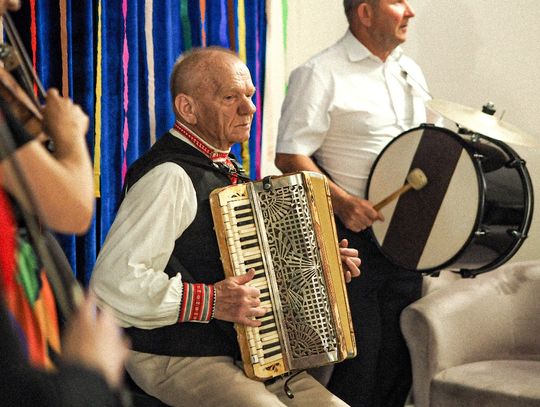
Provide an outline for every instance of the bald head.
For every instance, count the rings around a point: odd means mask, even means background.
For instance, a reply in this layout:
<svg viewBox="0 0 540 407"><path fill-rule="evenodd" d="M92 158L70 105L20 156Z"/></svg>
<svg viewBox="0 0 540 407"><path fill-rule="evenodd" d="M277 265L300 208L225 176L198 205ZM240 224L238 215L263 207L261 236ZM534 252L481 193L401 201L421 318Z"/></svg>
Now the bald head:
<svg viewBox="0 0 540 407"><path fill-rule="evenodd" d="M223 64L232 60L237 61L239 60L238 56L233 52L227 49L219 47L208 47L204 48L195 48L186 52L176 61L171 75L170 84L171 99L174 101L175 97L181 93L192 96L196 96L201 90L207 86L219 86L219 69Z"/></svg>
<svg viewBox="0 0 540 407"><path fill-rule="evenodd" d="M212 146L222 150L228 149L235 143L244 141L248 139L252 118L255 111L255 106L251 100L255 92L250 73L247 67L237 55L229 50L220 47L196 48L186 53L175 63L170 82L173 105L176 119Z"/></svg>

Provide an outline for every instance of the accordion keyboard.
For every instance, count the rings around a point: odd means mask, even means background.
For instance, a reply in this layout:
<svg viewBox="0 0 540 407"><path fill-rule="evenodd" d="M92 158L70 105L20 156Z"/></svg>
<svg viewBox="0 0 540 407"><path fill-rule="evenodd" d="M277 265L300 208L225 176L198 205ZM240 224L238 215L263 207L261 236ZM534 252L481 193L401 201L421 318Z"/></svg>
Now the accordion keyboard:
<svg viewBox="0 0 540 407"><path fill-rule="evenodd" d="M231 258L235 274L243 274L253 268L256 273L249 285L258 288L260 292L261 307L265 307L268 311L262 318L253 318L261 321L261 326L255 328L245 327L249 346L251 363L261 365L272 363L282 358L280 343L270 297L270 291L266 277L262 253L256 229L254 217L250 201L246 199L240 199L229 203L221 209Z"/></svg>

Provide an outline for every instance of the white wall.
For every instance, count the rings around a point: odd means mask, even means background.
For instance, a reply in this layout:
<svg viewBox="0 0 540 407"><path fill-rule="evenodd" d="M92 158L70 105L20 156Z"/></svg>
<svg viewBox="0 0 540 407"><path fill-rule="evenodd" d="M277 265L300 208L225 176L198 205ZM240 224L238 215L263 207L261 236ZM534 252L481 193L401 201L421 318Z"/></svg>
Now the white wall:
<svg viewBox="0 0 540 407"><path fill-rule="evenodd" d="M413 0L417 15L413 22L408 42L404 45L408 54L421 63L435 98L445 99L479 109L488 100L493 101L501 114L506 109L504 120L540 138L540 114L538 110L540 99L540 83L537 72L540 61L540 9L536 0L516 0L509 2L501 0L439 0L432 2Z"/></svg>
<svg viewBox="0 0 540 407"><path fill-rule="evenodd" d="M347 28L347 22L343 11L342 2L339 0L288 0L288 10L287 41L286 60L287 64L286 69L287 77L291 70L305 61L313 55L334 43L339 38L344 34Z"/></svg>
<svg viewBox="0 0 540 407"><path fill-rule="evenodd" d="M537 71L540 65L540 9L537 0L516 0L507 2L502 0L410 0L417 14L410 24L409 38L404 47L407 53L422 66L434 98L446 100L478 109L487 101L494 102L499 117L504 112L504 121L540 139L540 82ZM347 26L341 0L289 0L288 41L286 64L287 75L295 67L342 36ZM510 144L525 159L534 184L537 202L529 237L512 261L540 258L540 148L523 147Z"/></svg>

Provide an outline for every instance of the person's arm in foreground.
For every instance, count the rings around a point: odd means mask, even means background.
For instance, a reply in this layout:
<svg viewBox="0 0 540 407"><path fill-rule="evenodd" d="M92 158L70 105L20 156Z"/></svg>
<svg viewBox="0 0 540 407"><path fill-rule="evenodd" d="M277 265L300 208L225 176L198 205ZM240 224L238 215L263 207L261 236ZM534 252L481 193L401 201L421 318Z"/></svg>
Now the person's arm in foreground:
<svg viewBox="0 0 540 407"><path fill-rule="evenodd" d="M29 141L16 150L15 157L20 166L23 175L33 196L41 220L49 227L59 232L68 233L85 233L92 218L94 205L92 167L87 149L85 137L88 126L88 118L84 112L68 98L61 97L55 89L48 90L46 104L43 110L43 130L54 141L55 153L49 153L37 139ZM23 206L25 200L20 198L22 193L9 157L1 162L2 183L18 200Z"/></svg>

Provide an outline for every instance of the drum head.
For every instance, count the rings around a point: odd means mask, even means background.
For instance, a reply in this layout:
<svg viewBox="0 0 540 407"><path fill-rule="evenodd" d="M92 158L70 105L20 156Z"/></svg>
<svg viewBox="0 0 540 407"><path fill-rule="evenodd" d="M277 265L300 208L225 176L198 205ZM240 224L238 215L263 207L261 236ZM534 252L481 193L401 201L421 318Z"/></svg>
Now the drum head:
<svg viewBox="0 0 540 407"><path fill-rule="evenodd" d="M466 144L459 136L449 130L432 126L422 126L403 133L388 144L380 155L372 168L367 190L367 199L375 204L403 186L410 171L415 168L420 168L428 178L427 185L418 191L411 189L385 207L381 211L385 218L385 222L375 222L372 226L372 232L381 250L393 263L408 269L426 272L440 269L452 263L469 242L478 224L478 215L481 205L483 180Z"/></svg>

